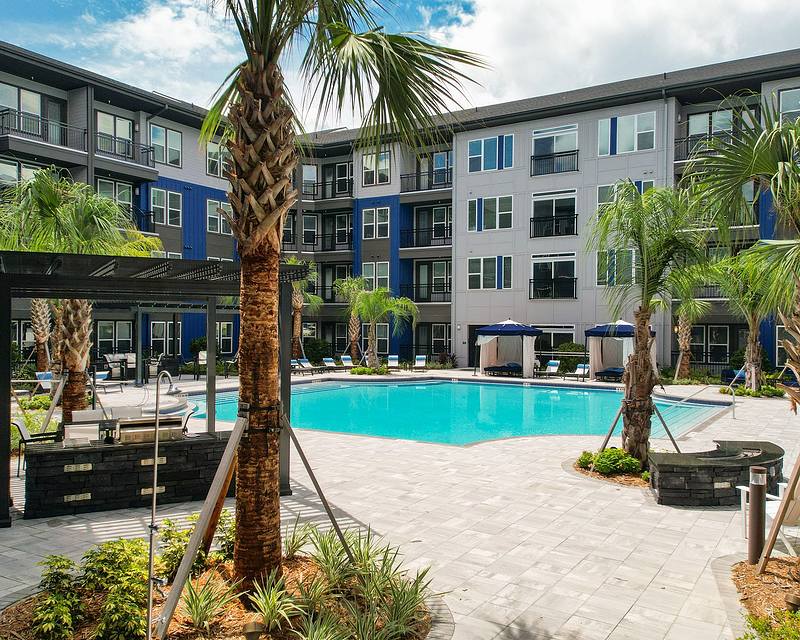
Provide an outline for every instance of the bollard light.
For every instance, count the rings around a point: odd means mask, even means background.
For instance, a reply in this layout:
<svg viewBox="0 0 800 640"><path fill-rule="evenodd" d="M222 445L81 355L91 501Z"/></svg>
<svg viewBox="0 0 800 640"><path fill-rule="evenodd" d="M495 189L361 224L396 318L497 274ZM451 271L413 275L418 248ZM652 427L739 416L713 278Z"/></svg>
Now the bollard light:
<svg viewBox="0 0 800 640"><path fill-rule="evenodd" d="M263 624L256 621L251 621L244 626L242 630L243 635L245 636L246 640L259 640L260 636L266 631L266 626Z"/></svg>
<svg viewBox="0 0 800 640"><path fill-rule="evenodd" d="M766 497L767 471L765 467L759 466L750 466L749 498L748 547L748 564L753 565L757 564L761 555L764 546L766 514Z"/></svg>
<svg viewBox="0 0 800 640"><path fill-rule="evenodd" d="M767 482L767 471L765 467L754 466L750 468L750 485L761 485L766 486Z"/></svg>

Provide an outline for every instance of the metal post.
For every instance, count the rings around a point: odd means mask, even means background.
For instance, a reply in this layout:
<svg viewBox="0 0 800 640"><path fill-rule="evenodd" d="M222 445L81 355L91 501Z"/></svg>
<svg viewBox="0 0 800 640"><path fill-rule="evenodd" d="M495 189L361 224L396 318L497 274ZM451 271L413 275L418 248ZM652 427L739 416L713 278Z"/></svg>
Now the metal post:
<svg viewBox="0 0 800 640"><path fill-rule="evenodd" d="M210 296L207 301L206 328L207 343L206 347L207 351L206 394L207 403L206 418L206 432L212 434L216 432L215 422L216 414L215 406L216 398L216 348L217 344L216 327L216 308L217 300L216 296Z"/></svg>
<svg viewBox="0 0 800 640"><path fill-rule="evenodd" d="M92 403L91 401L92 410L96 409L97 400L96 377L96 365L92 365L90 371L91 375L92 393Z"/></svg>
<svg viewBox="0 0 800 640"><path fill-rule="evenodd" d="M279 308L279 364L280 398L283 416L289 422L291 414L291 323L292 319L291 298L292 291L290 283L282 283L280 287ZM290 460L291 444L288 432L284 429L280 432L279 449L279 457L280 495L291 495L290 474Z"/></svg>
<svg viewBox="0 0 800 640"><path fill-rule="evenodd" d="M143 385L145 376L144 373L144 368L142 348L142 313L140 307L137 306L135 313L135 343L136 365L135 385L138 387Z"/></svg>
<svg viewBox="0 0 800 640"><path fill-rule="evenodd" d="M765 536L767 468L759 466L751 466L750 471L749 496L749 519L748 526L749 530L748 545L748 564L753 565L757 564L761 555L764 546Z"/></svg>
<svg viewBox="0 0 800 640"><path fill-rule="evenodd" d="M11 359L11 289L4 284L0 289L0 527L11 527L10 509L11 501L10 478L10 463L11 451L10 447L11 413L11 380L12 376Z"/></svg>
<svg viewBox="0 0 800 640"><path fill-rule="evenodd" d="M180 352L178 336L178 313L173 313L173 352L172 354L177 366L179 366L180 359L179 356ZM168 331L166 337L168 337Z"/></svg>
<svg viewBox="0 0 800 640"><path fill-rule="evenodd" d="M661 422L663 427L672 443L677 453L681 453L678 445L670 431L662 415L654 402L653 404L654 409L657 416Z"/></svg>

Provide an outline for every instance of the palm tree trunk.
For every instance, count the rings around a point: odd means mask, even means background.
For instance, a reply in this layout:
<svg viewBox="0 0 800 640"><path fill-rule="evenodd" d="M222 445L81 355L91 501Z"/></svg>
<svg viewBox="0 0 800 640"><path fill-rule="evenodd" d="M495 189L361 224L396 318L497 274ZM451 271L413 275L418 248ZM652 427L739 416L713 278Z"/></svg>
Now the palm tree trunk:
<svg viewBox="0 0 800 640"><path fill-rule="evenodd" d="M689 378L691 371L690 367L691 363L691 331L692 327L685 315L679 315L678 322L677 338L679 351L679 365L676 369L676 379L680 378L684 379Z"/></svg>
<svg viewBox="0 0 800 640"><path fill-rule="evenodd" d="M788 338L781 341L781 345L786 353L786 365L794 375L795 379L800 380L800 288L797 289L792 312L789 317L779 312L780 319L785 328ZM796 414L800 401L800 389L786 384L778 383L778 387L786 393L790 401L792 411Z"/></svg>
<svg viewBox="0 0 800 640"><path fill-rule="evenodd" d="M301 292L293 290L292 295L292 357L297 358L304 357L302 341L302 322L303 296Z"/></svg>
<svg viewBox="0 0 800 640"><path fill-rule="evenodd" d="M368 367L375 369L379 367L379 362L377 352L377 347L376 322L369 322L368 339L367 362Z"/></svg>
<svg viewBox="0 0 800 640"><path fill-rule="evenodd" d="M237 579L244 579L243 590L250 590L255 580L275 569L281 570L280 506L279 493L279 458L278 454L280 421L278 349L279 271L279 252L270 245L263 256L242 256L241 276L240 399L250 405L248 431L238 450L236 505L237 532L234 555L234 568Z"/></svg>
<svg viewBox="0 0 800 640"><path fill-rule="evenodd" d="M623 420L622 445L625 451L646 465L651 426L651 419L653 411L652 391L657 381L652 365L650 353L651 338L649 327L651 312L640 308L634 313L635 326L634 349L626 365L623 381L625 389L622 414Z"/></svg>
<svg viewBox="0 0 800 640"><path fill-rule="evenodd" d="M60 375L62 370L63 325L63 304L59 302L51 304L51 311L53 318L53 328L50 337L51 349L50 347L51 359L50 367L54 375Z"/></svg>
<svg viewBox="0 0 800 640"><path fill-rule="evenodd" d="M35 298L30 300L30 311L32 328L34 335L36 354L36 371L43 372L48 370L50 365L47 346L50 334L50 309L47 300L39 298Z"/></svg>
<svg viewBox="0 0 800 640"><path fill-rule="evenodd" d="M351 314L349 320L348 333L349 331L350 351L351 358L356 364L359 360L359 349L358 345L361 329L361 325L359 317L355 314Z"/></svg>
<svg viewBox="0 0 800 640"><path fill-rule="evenodd" d="M64 422L72 421L72 412L86 408L86 371L91 345L90 339L92 316L92 306L88 301L77 299L66 299L63 305L63 340L62 353L67 381L62 394L62 413Z"/></svg>
<svg viewBox="0 0 800 640"><path fill-rule="evenodd" d="M759 337L759 331L758 318L754 317L748 320L748 333L744 359L745 367L745 386L754 391L759 391L761 384L762 373L761 369L762 353Z"/></svg>

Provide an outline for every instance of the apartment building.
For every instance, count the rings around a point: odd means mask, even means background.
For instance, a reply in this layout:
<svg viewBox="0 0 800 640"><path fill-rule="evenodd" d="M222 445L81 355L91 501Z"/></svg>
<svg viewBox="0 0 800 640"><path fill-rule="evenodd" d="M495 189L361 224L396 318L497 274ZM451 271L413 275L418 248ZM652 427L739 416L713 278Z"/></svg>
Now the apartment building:
<svg viewBox="0 0 800 640"><path fill-rule="evenodd" d="M636 277L637 257L628 251L595 252L589 249L589 230L599 205L613 197L613 184L630 178L640 190L674 184L684 173L691 150L709 137L736 135L742 115L720 106L721 97L740 92L775 100L786 117L800 115L800 49L613 83L457 112L457 130L441 129L435 145L418 150L390 141L379 150L357 148L358 130L338 129L309 134L296 179L301 194L284 227L283 252L318 264L317 292L326 302L318 314L304 316L303 335L324 339L338 355L348 346L345 307L332 288L336 280L353 274L415 300L421 312L415 329L396 333L389 324L378 326L379 352L412 356L455 353L461 366L473 364L474 331L480 326L509 318L533 324L546 331L537 344L545 352L565 342L583 342L585 328L616 319L608 302L608 288ZM198 131L205 112L196 106L121 84L9 45L0 45L0 102L0 165L5 180L24 178L33 166L55 163L129 207L141 228L162 238L167 256L235 260L235 248L226 223L215 211L226 203L220 148L198 146ZM705 287L697 294L713 303L711 312L694 327L695 362L712 370L722 368L744 343L745 327L715 287ZM203 316L188 313L177 319L150 312L139 339L152 350L169 352L176 320L183 353L192 338L204 333ZM133 337L129 309L102 309L97 311L97 348L122 350ZM768 194L753 201L753 221L737 230L735 251L779 232ZM654 317L660 364L674 360L675 346L670 312ZM762 326L762 343L773 362L781 359L777 344L782 328L769 321ZM221 325L223 354L236 351L239 322L233 313ZM17 331L23 345L27 339L24 312L20 311ZM728 250L711 242L709 252Z"/></svg>

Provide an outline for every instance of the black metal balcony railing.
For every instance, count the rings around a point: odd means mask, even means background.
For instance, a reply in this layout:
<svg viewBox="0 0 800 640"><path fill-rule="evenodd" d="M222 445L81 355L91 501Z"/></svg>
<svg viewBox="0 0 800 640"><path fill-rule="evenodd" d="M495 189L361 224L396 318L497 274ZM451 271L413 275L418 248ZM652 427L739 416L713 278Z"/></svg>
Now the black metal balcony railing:
<svg viewBox="0 0 800 640"><path fill-rule="evenodd" d="M398 346L398 354L401 362L413 362L417 355L425 355L429 364L439 362L446 358L452 352L451 343L445 340L437 340L430 343L417 343Z"/></svg>
<svg viewBox="0 0 800 640"><path fill-rule="evenodd" d="M687 160L694 156L705 155L711 155L715 152L709 148L709 142L712 140L731 141L733 137L733 131L722 131L709 134L691 135L676 140L675 145L674 160L677 162Z"/></svg>
<svg viewBox="0 0 800 640"><path fill-rule="evenodd" d="M128 139L117 137L102 133L97 133L95 150L98 155L110 157L150 167L155 167L155 159L154 148L151 146L138 144Z"/></svg>
<svg viewBox="0 0 800 640"><path fill-rule="evenodd" d="M282 242L282 251L296 251L296 238L294 234L290 231L285 229L283 233Z"/></svg>
<svg viewBox="0 0 800 640"><path fill-rule="evenodd" d="M304 181L302 185L302 194L305 199L314 201L335 198L352 197L353 189L353 180L343 178L336 180L321 182Z"/></svg>
<svg viewBox="0 0 800 640"><path fill-rule="evenodd" d="M452 168L447 169L438 169L428 172L423 172L401 175L400 191L405 192L424 191L438 189L452 188Z"/></svg>
<svg viewBox="0 0 800 640"><path fill-rule="evenodd" d="M699 299L726 299L727 297L723 293L720 286L712 284L698 287L693 291L694 298Z"/></svg>
<svg viewBox="0 0 800 640"><path fill-rule="evenodd" d="M352 231L340 231L330 234L324 234L319 237L321 241L319 251L327 251L352 250Z"/></svg>
<svg viewBox="0 0 800 640"><path fill-rule="evenodd" d="M703 372L709 375L719 375L723 369L735 368L730 363L730 357L732 354L725 345L721 345L717 347L712 346L708 348L701 346L696 346L691 349L691 357L689 365L690 369ZM676 350L671 352L671 363L672 367L677 366L678 361L679 351Z"/></svg>
<svg viewBox="0 0 800 640"><path fill-rule="evenodd" d="M536 176L558 173L578 171L578 160L579 150L574 150L543 155L537 155L531 156L531 163L530 176Z"/></svg>
<svg viewBox="0 0 800 640"><path fill-rule="evenodd" d="M147 233L155 233L155 228L153 212L151 211L145 211L134 205L125 207L129 212L131 219L140 231Z"/></svg>
<svg viewBox="0 0 800 640"><path fill-rule="evenodd" d="M325 303L332 304L346 304L347 300L337 295L333 286L317 286L315 293L320 296Z"/></svg>
<svg viewBox="0 0 800 640"><path fill-rule="evenodd" d="M577 235L577 214L572 215L532 218L530 220L530 238Z"/></svg>
<svg viewBox="0 0 800 640"><path fill-rule="evenodd" d="M452 244L452 225L448 224L443 224L428 228L419 228L407 230L401 230L400 235L400 247L404 248L415 247L448 246Z"/></svg>
<svg viewBox="0 0 800 640"><path fill-rule="evenodd" d="M444 283L433 283L429 284L400 285L400 295L409 298L415 302L423 302L446 303L451 301L451 288L450 284Z"/></svg>
<svg viewBox="0 0 800 640"><path fill-rule="evenodd" d="M533 300L540 299L575 299L577 278L559 277L547 279L529 279L529 299Z"/></svg>
<svg viewBox="0 0 800 640"><path fill-rule="evenodd" d="M86 130L75 127L59 122L49 120L40 116L11 109L3 109L0 113L0 135L12 135L82 151L86 151Z"/></svg>

